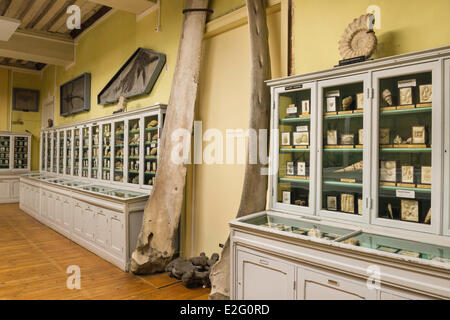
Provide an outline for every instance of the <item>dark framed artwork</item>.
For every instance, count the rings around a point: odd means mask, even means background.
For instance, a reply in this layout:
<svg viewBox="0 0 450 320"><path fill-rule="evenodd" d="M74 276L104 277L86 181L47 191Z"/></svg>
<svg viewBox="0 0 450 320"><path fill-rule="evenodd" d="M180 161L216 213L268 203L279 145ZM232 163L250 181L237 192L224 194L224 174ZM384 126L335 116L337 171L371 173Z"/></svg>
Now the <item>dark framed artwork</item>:
<svg viewBox="0 0 450 320"><path fill-rule="evenodd" d="M89 73L85 73L80 76L60 86L60 116L66 116L74 114L81 112L90 110L91 86L91 76Z"/></svg>
<svg viewBox="0 0 450 320"><path fill-rule="evenodd" d="M13 88L13 110L17 111L32 112L39 112L39 102L40 92L37 90L26 89L20 88Z"/></svg>
<svg viewBox="0 0 450 320"><path fill-rule="evenodd" d="M139 48L128 60L114 76L100 93L98 96L98 104L103 105L111 104L117 102L122 95L126 98L130 98L150 93L154 86L166 62L166 58L165 54L159 53L149 49Z"/></svg>

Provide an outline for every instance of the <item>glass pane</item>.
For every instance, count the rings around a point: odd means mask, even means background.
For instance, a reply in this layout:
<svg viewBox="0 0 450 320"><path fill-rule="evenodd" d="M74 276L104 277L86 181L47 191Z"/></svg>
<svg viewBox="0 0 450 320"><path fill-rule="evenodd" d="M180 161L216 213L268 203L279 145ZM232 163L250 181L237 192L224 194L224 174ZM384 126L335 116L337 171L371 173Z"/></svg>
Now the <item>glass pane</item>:
<svg viewBox="0 0 450 320"><path fill-rule="evenodd" d="M273 229L293 233L299 235L309 236L317 238L322 238L328 240L335 240L345 235L351 234L354 230L346 229L323 225L312 222L301 221L292 219L279 217L269 214L265 214L260 216L242 220L241 222L249 224Z"/></svg>
<svg viewBox="0 0 450 320"><path fill-rule="evenodd" d="M91 178L98 179L99 154L99 141L100 129L98 125L92 127L92 137L91 141L92 145L91 154Z"/></svg>
<svg viewBox="0 0 450 320"><path fill-rule="evenodd" d="M114 181L119 182L123 182L123 163L124 155L124 123L123 121L115 124L115 153L114 158L115 156L114 163Z"/></svg>
<svg viewBox="0 0 450 320"><path fill-rule="evenodd" d="M14 169L27 169L28 159L28 139L25 137L15 137L14 140Z"/></svg>
<svg viewBox="0 0 450 320"><path fill-rule="evenodd" d="M134 119L129 121L128 146L128 150L129 154L128 155L128 183L139 184L139 173L140 151L140 128L139 119Z"/></svg>
<svg viewBox="0 0 450 320"><path fill-rule="evenodd" d="M58 132L58 144L59 142L58 149L58 173L63 173L64 167L64 132L62 131L60 132Z"/></svg>
<svg viewBox="0 0 450 320"><path fill-rule="evenodd" d="M379 121L380 125L379 134L379 183L378 216L382 218L406 221L413 223L431 224L431 180L432 172L431 168L432 162L432 104L431 100L432 84L432 72L388 78L379 80L379 102Z"/></svg>
<svg viewBox="0 0 450 320"><path fill-rule="evenodd" d="M41 158L42 156L41 163L41 171L44 171L45 169L45 134L42 134L41 137Z"/></svg>
<svg viewBox="0 0 450 320"><path fill-rule="evenodd" d="M10 167L10 137L2 136L0 136L0 169L9 169Z"/></svg>
<svg viewBox="0 0 450 320"><path fill-rule="evenodd" d="M47 133L47 141L46 145L47 147L47 171L50 172L51 170L51 145L52 147L51 133Z"/></svg>
<svg viewBox="0 0 450 320"><path fill-rule="evenodd" d="M55 173L57 173L57 159L58 154L57 143L57 134L55 131L52 135L52 145L53 159L52 157L53 170L51 170Z"/></svg>
<svg viewBox="0 0 450 320"><path fill-rule="evenodd" d="M89 128L83 128L82 131L82 177L88 177L89 161Z"/></svg>
<svg viewBox="0 0 450 320"><path fill-rule="evenodd" d="M69 175L71 174L72 154L72 132L73 131L70 130L66 131L66 174Z"/></svg>
<svg viewBox="0 0 450 320"><path fill-rule="evenodd" d="M103 125L103 137L102 152L103 160L102 179L105 180L110 180L111 176L111 124L107 124Z"/></svg>
<svg viewBox="0 0 450 320"><path fill-rule="evenodd" d="M278 182L278 202L297 206L308 207L310 203L309 185L310 183L310 133L311 117L310 113L311 95L311 89L280 94L279 99L279 126L280 146L279 159Z"/></svg>
<svg viewBox="0 0 450 320"><path fill-rule="evenodd" d="M75 129L74 132L74 171L73 175L75 176L79 176L80 154L80 142L81 144L80 135L80 131L79 129Z"/></svg>
<svg viewBox="0 0 450 320"><path fill-rule="evenodd" d="M148 117L145 118L145 134L144 138L145 144L145 169L144 184L150 186L154 184L154 180L156 175L157 168L157 164L158 156L157 157L158 149L159 138L158 131L158 117L157 115Z"/></svg>
<svg viewBox="0 0 450 320"><path fill-rule="evenodd" d="M323 148L322 171L322 208L331 211L336 211L351 214L363 215L363 203L362 199L363 191L363 119L364 97L363 92L364 86L363 82L355 83L323 88Z"/></svg>

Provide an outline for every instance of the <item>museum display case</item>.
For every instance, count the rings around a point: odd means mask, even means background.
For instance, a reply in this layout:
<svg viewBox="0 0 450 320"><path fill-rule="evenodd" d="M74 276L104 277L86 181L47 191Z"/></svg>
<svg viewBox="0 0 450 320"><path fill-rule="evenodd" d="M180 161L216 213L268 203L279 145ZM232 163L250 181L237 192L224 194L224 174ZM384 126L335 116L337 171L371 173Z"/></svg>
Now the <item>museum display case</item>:
<svg viewBox="0 0 450 320"><path fill-rule="evenodd" d="M158 158L158 145L164 121L166 106L162 104L146 108L56 128L46 129L42 131L41 149L42 155L41 171L79 178L113 184L119 186L126 186L135 189L151 190L156 174Z"/></svg>
<svg viewBox="0 0 450 320"><path fill-rule="evenodd" d="M0 203L12 203L19 202L19 175L30 171L31 167L31 147L32 135L27 133L22 133L0 132Z"/></svg>
<svg viewBox="0 0 450 320"><path fill-rule="evenodd" d="M425 51L369 61L313 73L268 81L272 94L269 210L232 221L232 298L247 299L273 298L306 299L320 293L338 298L389 299L409 299L450 298L449 232L450 228L450 175L449 142L450 122L446 111L450 105L450 46ZM368 275L363 271L371 265L383 265L382 290L367 290L366 282ZM267 287L261 284L256 291L251 288L257 275L274 278ZM409 279L401 283L400 278Z"/></svg>

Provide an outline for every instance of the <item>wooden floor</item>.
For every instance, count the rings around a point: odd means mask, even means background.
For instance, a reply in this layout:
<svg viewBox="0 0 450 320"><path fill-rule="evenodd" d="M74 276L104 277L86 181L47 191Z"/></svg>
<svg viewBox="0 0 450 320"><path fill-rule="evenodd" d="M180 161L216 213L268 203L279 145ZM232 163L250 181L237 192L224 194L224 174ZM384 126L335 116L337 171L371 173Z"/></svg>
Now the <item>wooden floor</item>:
<svg viewBox="0 0 450 320"><path fill-rule="evenodd" d="M19 209L17 204L0 205L0 299L109 299L170 300L196 300L207 299L210 289L186 289L180 281L171 278L166 274L146 276L137 276L126 273L35 220ZM69 290L66 286L66 282L69 275L65 272L70 265L78 265L81 270L81 290Z"/></svg>

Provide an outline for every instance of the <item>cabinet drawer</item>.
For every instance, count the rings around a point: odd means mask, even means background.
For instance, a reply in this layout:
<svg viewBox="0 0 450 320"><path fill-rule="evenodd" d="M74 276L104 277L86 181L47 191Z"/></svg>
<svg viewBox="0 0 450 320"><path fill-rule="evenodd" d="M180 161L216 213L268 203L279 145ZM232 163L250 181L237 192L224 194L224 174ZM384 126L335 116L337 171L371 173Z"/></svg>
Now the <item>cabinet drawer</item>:
<svg viewBox="0 0 450 320"><path fill-rule="evenodd" d="M377 299L377 290L368 288L365 281L355 279L341 275L338 273L333 273L316 269L312 269L301 267L297 269L298 287L297 298L301 300L364 300L368 299L373 300Z"/></svg>
<svg viewBox="0 0 450 320"><path fill-rule="evenodd" d="M295 280L294 276L295 270L295 266L280 259L269 258L245 251L237 250L237 276L236 299L243 300L290 300L294 299L294 290Z"/></svg>

